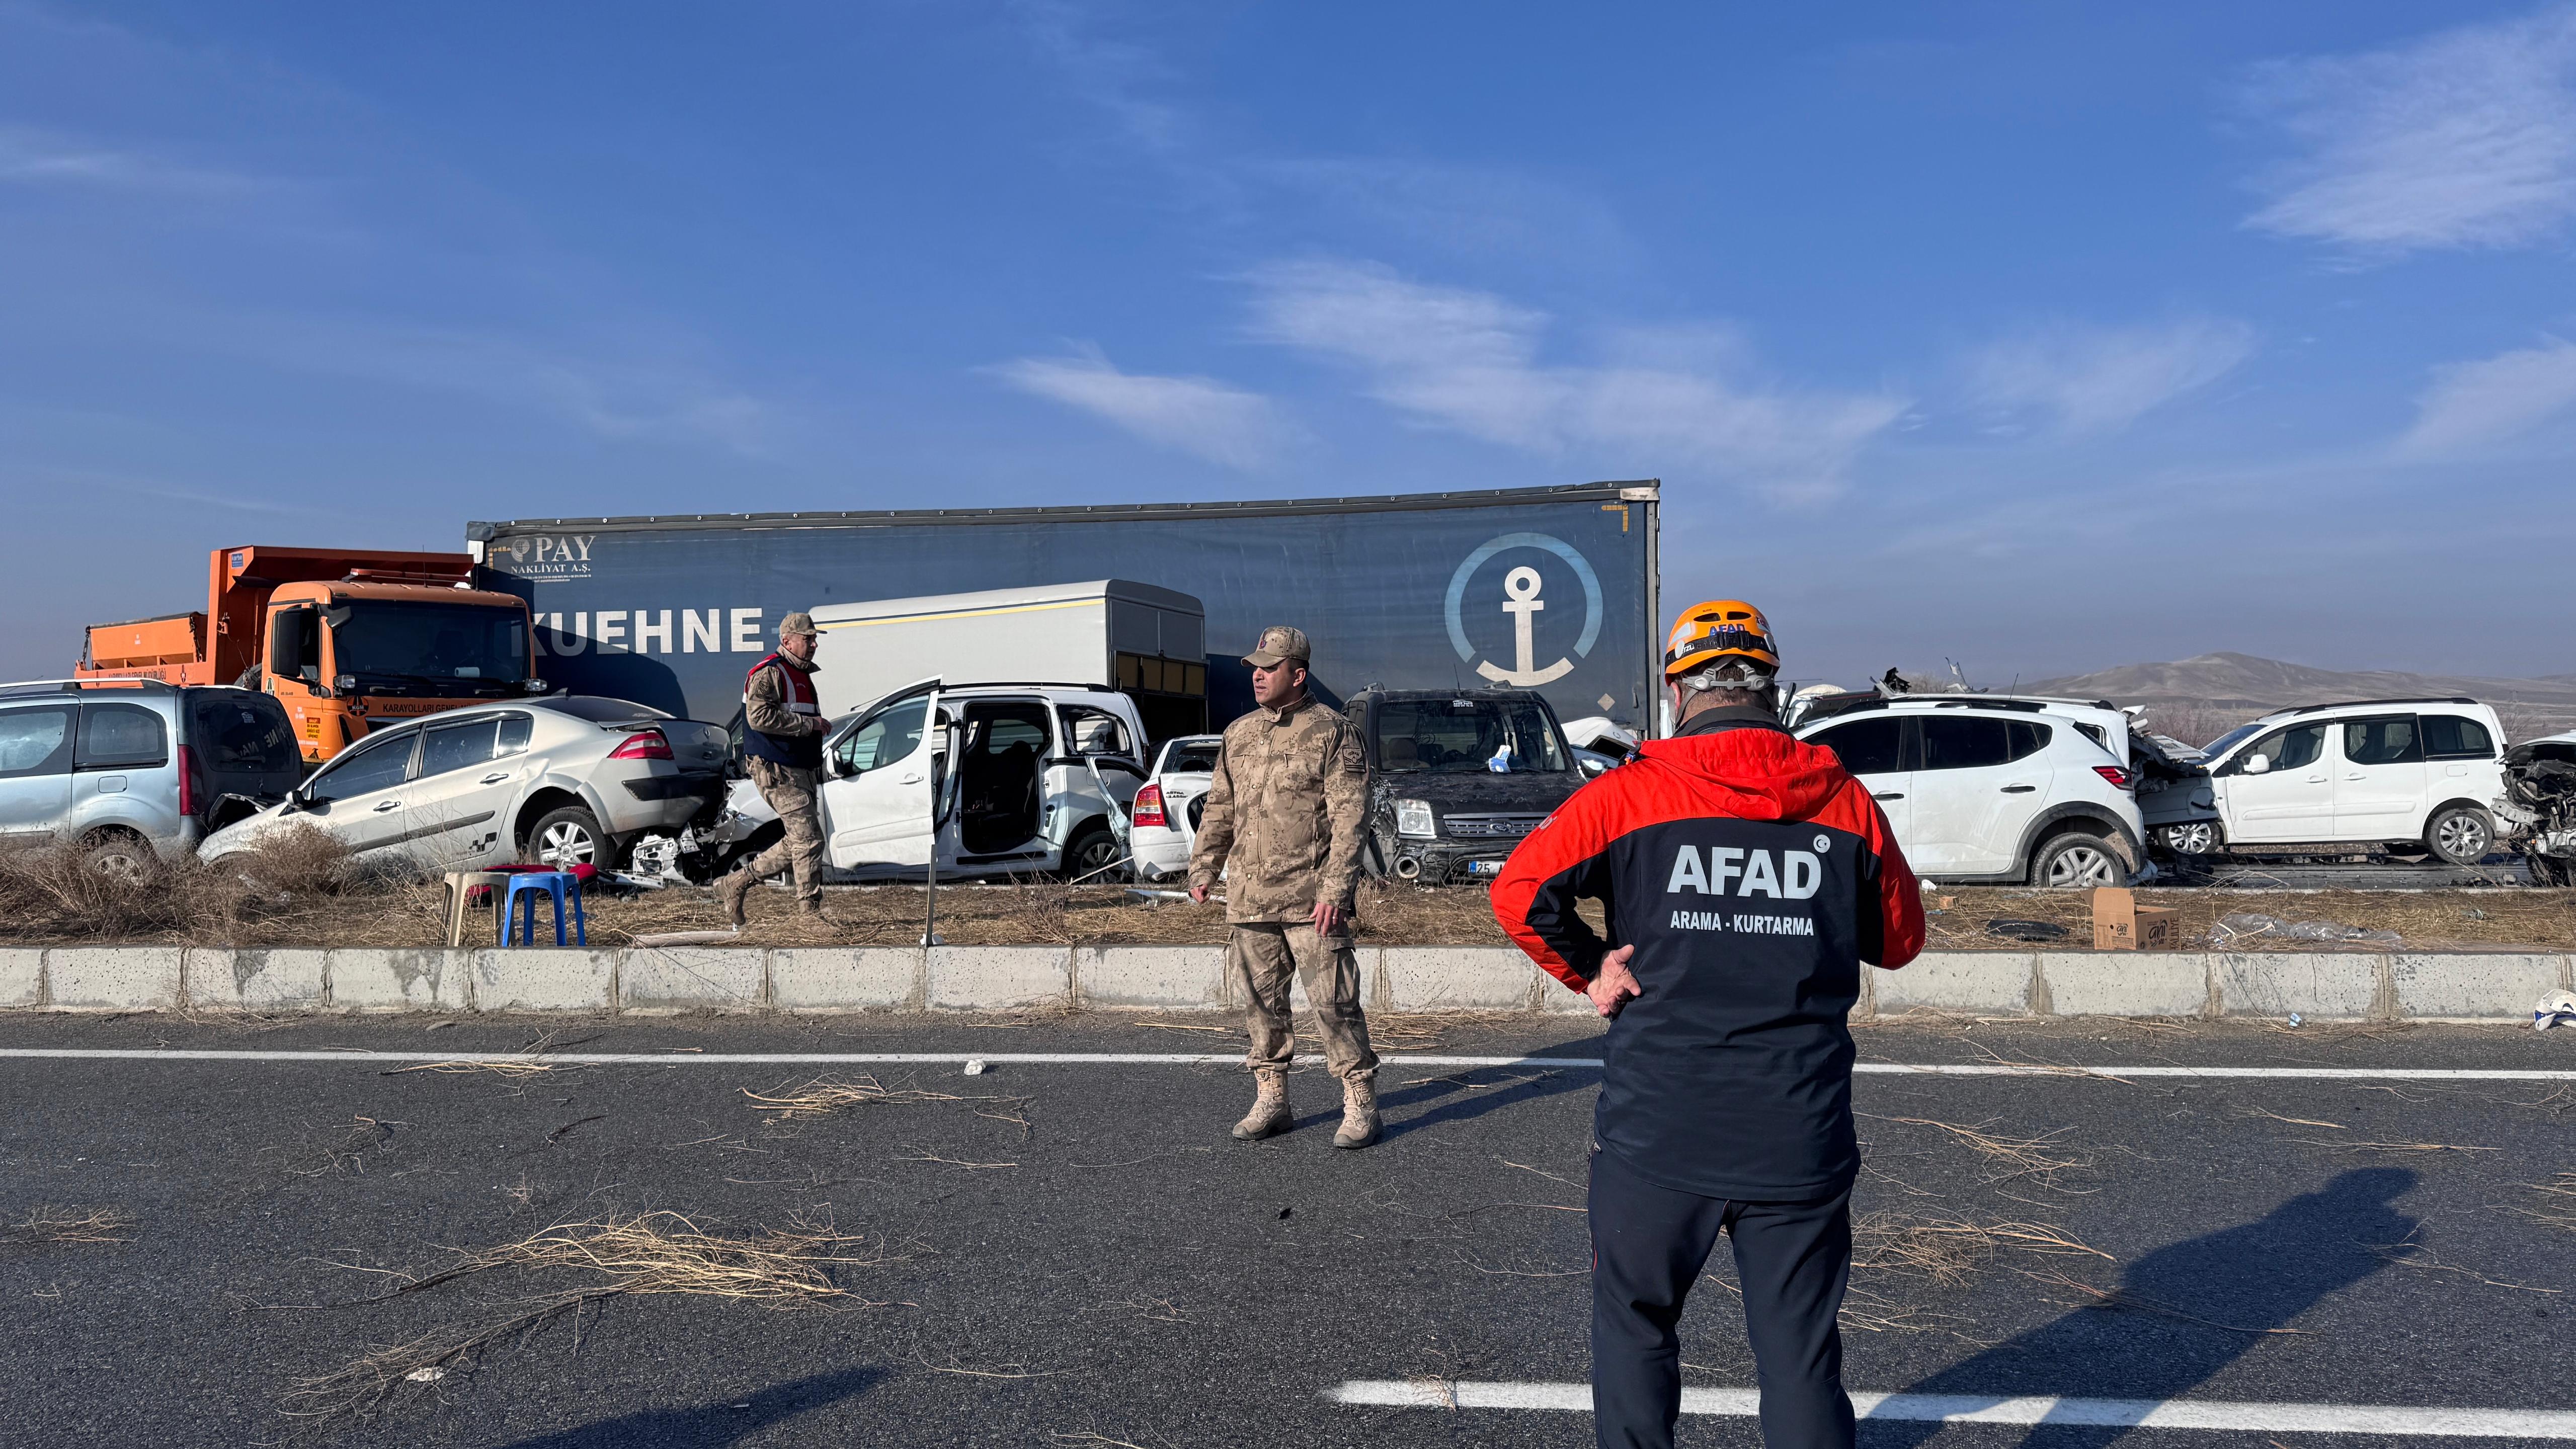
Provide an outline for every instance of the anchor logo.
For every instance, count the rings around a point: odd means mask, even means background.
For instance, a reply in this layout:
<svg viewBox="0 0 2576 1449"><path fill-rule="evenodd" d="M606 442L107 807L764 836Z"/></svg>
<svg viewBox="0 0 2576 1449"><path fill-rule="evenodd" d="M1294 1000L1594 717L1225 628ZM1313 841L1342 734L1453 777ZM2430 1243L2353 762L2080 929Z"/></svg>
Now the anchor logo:
<svg viewBox="0 0 2576 1449"><path fill-rule="evenodd" d="M1599 579L1586 559L1570 545L1552 536L1532 532L1498 536L1471 553L1452 576L1445 603L1445 617L1452 643L1462 661L1473 663L1482 678L1523 688L1551 683L1574 670L1574 658L1587 655L1597 640L1604 610ZM1544 666L1537 665L1533 617L1548 606L1541 596L1544 580L1537 569L1522 564L1505 575L1501 610L1514 618L1514 667L1508 669L1479 658L1465 631L1462 613L1466 589L1478 568L1501 552L1517 548L1535 548L1554 555L1572 567L1585 593L1585 621L1573 655Z"/></svg>

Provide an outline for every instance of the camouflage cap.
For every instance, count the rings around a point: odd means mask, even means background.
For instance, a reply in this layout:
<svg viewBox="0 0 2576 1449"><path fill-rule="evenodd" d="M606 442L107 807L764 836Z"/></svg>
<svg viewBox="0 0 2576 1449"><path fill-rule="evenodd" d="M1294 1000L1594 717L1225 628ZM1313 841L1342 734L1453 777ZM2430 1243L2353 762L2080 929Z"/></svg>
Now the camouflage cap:
<svg viewBox="0 0 2576 1449"><path fill-rule="evenodd" d="M1265 629L1259 637L1255 650L1243 657L1246 663L1263 668L1273 667L1288 659L1306 662L1311 658L1310 643L1302 630L1285 626L1274 626Z"/></svg>
<svg viewBox="0 0 2576 1449"><path fill-rule="evenodd" d="M789 614L780 622L779 635L782 640L789 636L800 634L812 636L819 633L809 612L798 611Z"/></svg>

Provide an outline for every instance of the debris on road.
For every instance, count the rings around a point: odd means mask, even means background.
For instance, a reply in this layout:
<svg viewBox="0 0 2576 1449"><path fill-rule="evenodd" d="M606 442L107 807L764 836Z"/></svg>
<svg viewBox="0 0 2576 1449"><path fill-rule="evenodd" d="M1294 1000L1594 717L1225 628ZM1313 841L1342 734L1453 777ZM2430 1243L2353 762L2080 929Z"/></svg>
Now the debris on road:
<svg viewBox="0 0 2576 1449"><path fill-rule="evenodd" d="M31 1209L23 1220L0 1224L0 1246L30 1246L54 1244L108 1244L129 1241L123 1234L137 1223L133 1215L117 1209L41 1206Z"/></svg>
<svg viewBox="0 0 2576 1449"><path fill-rule="evenodd" d="M2354 927L2322 920L2291 922L2269 914L2245 912L2222 916L2211 929L2210 943L2221 949L2231 949L2248 940L2373 944L2395 947L2405 942L2401 933L2391 930Z"/></svg>

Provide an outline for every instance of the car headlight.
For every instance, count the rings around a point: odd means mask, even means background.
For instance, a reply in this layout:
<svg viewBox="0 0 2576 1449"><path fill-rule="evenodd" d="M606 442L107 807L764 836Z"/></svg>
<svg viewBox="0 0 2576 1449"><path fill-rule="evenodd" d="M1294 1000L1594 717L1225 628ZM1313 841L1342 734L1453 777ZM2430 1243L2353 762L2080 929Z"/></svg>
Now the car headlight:
<svg viewBox="0 0 2576 1449"><path fill-rule="evenodd" d="M1394 804L1397 833L1400 837L1417 838L1436 838L1437 831L1432 808L1428 802L1417 800L1397 800Z"/></svg>

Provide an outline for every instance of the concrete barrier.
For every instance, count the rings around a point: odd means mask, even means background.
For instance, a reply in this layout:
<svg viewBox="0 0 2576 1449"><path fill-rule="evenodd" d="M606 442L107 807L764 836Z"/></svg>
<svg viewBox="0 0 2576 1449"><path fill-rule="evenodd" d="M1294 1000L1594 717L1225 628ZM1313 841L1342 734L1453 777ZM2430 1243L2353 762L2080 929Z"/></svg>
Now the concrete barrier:
<svg viewBox="0 0 2576 1449"><path fill-rule="evenodd" d="M2214 957L2216 992L2222 1013L2232 1016L2285 1017L2294 1014L2317 1019L2392 1019L2395 1010L2385 956L2324 953L2225 954Z"/></svg>
<svg viewBox="0 0 2576 1449"><path fill-rule="evenodd" d="M2046 952L2038 956L2040 978L2045 995L2043 1014L2069 1016L2198 1017L2211 1011L2210 960L2206 955L2153 952Z"/></svg>
<svg viewBox="0 0 2576 1449"><path fill-rule="evenodd" d="M1224 948L1217 946L1137 946L1129 947L1086 947L1075 950L1073 969L1081 1006L1088 1008L1166 1010L1220 1010L1230 1005Z"/></svg>
<svg viewBox="0 0 2576 1449"><path fill-rule="evenodd" d="M613 951L557 948L505 948L474 951L472 976L475 1010L487 1012L532 1011L609 1011L615 1003L615 979L619 953Z"/></svg>
<svg viewBox="0 0 2576 1449"><path fill-rule="evenodd" d="M1391 1011L1528 1011L1536 1005L1536 968L1524 953L1512 947L1386 947L1379 950L1377 1003Z"/></svg>
<svg viewBox="0 0 2576 1449"><path fill-rule="evenodd" d="M921 1008L924 952L918 947L876 948L799 948L778 948L769 953L770 1002L777 1011L818 1013Z"/></svg>
<svg viewBox="0 0 2576 1449"><path fill-rule="evenodd" d="M0 1009L18 1009L35 1008L44 1004L45 975L43 965L45 953L42 948L0 948Z"/></svg>
<svg viewBox="0 0 2576 1449"><path fill-rule="evenodd" d="M181 1004L183 948L173 947L103 947L99 948L58 948L46 950L47 1005L57 1011L94 1012L168 1010Z"/></svg>
<svg viewBox="0 0 2576 1449"><path fill-rule="evenodd" d="M1239 1010L1218 946L695 948L647 950L275 950L156 947L0 948L0 1008L88 1012L190 1009L484 1012L998 1010L1051 1006L1168 1011ZM2576 988L2576 960L2560 953L2351 953L1935 952L1893 973L1866 968L1859 1018L1927 1011L2013 1016L2205 1016L2528 1021L2532 1004L2551 991ZM1373 1010L1530 1012L1580 1018L1592 1009L1509 947L1359 947L1363 997Z"/></svg>
<svg viewBox="0 0 2576 1449"><path fill-rule="evenodd" d="M1863 966L1869 977L1869 1001L1876 1015L1919 1010L2019 1016L2032 1012L2038 960L2034 953L1990 952L1927 952L1901 969L1889 971Z"/></svg>
<svg viewBox="0 0 2576 1449"><path fill-rule="evenodd" d="M925 1001L931 1010L1004 1010L1072 1003L1074 995L1070 946L1003 946L959 947L939 946L926 950Z"/></svg>
<svg viewBox="0 0 2576 1449"><path fill-rule="evenodd" d="M423 1010L458 1013L472 1007L469 950L421 949L338 949L329 954L329 1003L334 1010L361 1012Z"/></svg>
<svg viewBox="0 0 2576 1449"><path fill-rule="evenodd" d="M617 976L619 1009L646 1014L663 1014L694 1010L755 1011L767 1008L767 953L756 949L668 947L631 949L623 953Z"/></svg>
<svg viewBox="0 0 2576 1449"><path fill-rule="evenodd" d="M242 1010L261 1012L315 1011L324 1008L327 999L329 951L308 949L187 949L184 964L186 999L191 1009Z"/></svg>

